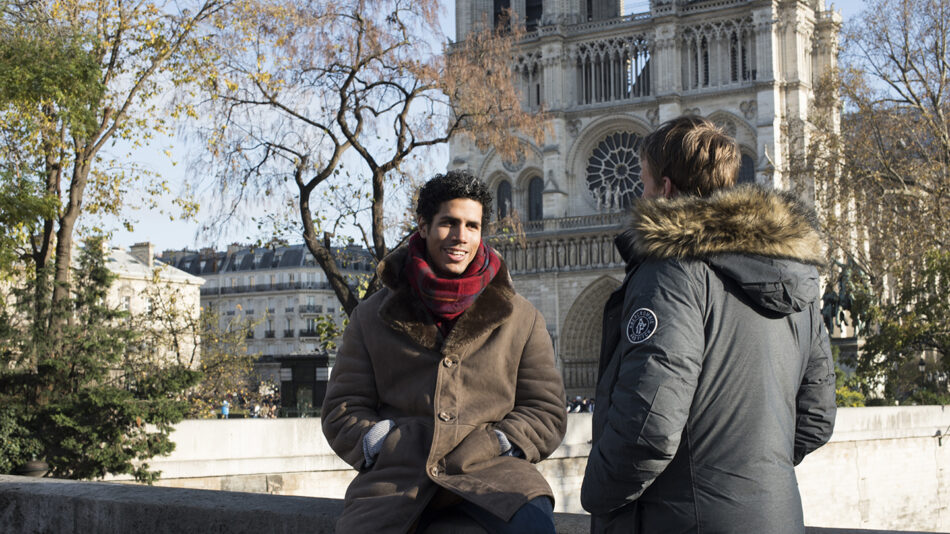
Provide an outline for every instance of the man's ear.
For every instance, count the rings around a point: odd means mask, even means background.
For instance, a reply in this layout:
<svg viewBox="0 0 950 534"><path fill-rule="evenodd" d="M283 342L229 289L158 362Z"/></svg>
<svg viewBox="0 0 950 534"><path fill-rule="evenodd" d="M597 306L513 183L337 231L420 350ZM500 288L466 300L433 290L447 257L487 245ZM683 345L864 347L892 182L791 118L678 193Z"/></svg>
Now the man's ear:
<svg viewBox="0 0 950 534"><path fill-rule="evenodd" d="M420 235L423 239L427 239L428 226L422 216L417 216L417 223L418 231Z"/></svg>
<svg viewBox="0 0 950 534"><path fill-rule="evenodd" d="M672 198L678 194L676 187L668 176L663 176L662 178L663 198Z"/></svg>

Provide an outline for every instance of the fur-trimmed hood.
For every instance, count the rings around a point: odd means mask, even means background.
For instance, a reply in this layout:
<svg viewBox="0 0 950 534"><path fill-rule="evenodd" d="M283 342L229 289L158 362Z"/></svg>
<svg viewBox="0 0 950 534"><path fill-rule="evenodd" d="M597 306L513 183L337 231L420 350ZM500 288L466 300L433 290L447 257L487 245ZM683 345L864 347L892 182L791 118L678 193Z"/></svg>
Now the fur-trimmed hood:
<svg viewBox="0 0 950 534"><path fill-rule="evenodd" d="M414 294L403 272L408 254L408 247L404 246L394 250L377 265L377 274L389 292L379 310L379 317L398 331L402 332L424 347L435 349L442 338L431 316L422 303ZM512 299L516 294L505 262L501 257L501 264L495 276L467 311L461 315L445 341L445 350L450 351L468 343L484 333L492 330L510 317L513 311Z"/></svg>
<svg viewBox="0 0 950 534"><path fill-rule="evenodd" d="M819 265L824 263L822 245L814 212L791 193L772 190L752 185L744 185L721 191L707 198L695 197L681 197L669 200L643 200L636 205L630 227L631 251L642 258L706 258L712 255L726 253L748 254L795 260L806 264Z"/></svg>
<svg viewBox="0 0 950 534"><path fill-rule="evenodd" d="M818 278L816 266L824 264L823 248L814 211L791 193L777 191L754 185L744 185L720 191L706 198L688 196L671 199L641 200L634 208L630 228L617 237L617 246L630 268L645 260L687 259L704 261L721 274L737 281L749 296L761 306L784 314L801 310L818 297Z"/></svg>

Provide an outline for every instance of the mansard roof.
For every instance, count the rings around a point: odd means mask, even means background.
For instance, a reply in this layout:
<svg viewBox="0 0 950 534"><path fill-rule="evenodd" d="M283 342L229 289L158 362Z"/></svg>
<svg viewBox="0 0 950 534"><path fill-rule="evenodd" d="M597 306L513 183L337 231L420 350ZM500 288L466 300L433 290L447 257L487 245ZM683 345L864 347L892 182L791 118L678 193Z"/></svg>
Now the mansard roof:
<svg viewBox="0 0 950 534"><path fill-rule="evenodd" d="M209 250L197 251L167 251L163 253L162 261L186 272L200 276L231 272L249 272L312 267L320 267L303 243L295 245L272 247L232 247L227 251L215 251ZM334 247L331 252L343 260L341 267L346 271L373 271L375 267L372 257L367 250L354 246Z"/></svg>

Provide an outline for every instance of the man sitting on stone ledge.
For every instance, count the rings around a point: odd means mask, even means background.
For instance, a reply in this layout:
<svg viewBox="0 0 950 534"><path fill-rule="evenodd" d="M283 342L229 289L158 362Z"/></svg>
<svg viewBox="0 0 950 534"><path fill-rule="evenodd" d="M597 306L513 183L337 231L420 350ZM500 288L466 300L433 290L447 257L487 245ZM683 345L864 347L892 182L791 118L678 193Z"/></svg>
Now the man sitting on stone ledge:
<svg viewBox="0 0 950 534"><path fill-rule="evenodd" d="M593 442L582 487L582 506L593 514L593 532L644 533L804 533L803 519L794 466L831 437L835 414L835 374L820 310L817 266L824 262L822 247L813 212L792 195L753 186L732 187L741 158L736 143L709 122L697 117L682 117L666 123L644 139L641 150L643 199L635 206L631 228L617 238L617 246L627 263L627 278L606 304L596 410L593 416Z"/></svg>
<svg viewBox="0 0 950 534"><path fill-rule="evenodd" d="M491 192L468 172L453 171L429 180L420 190L417 211L418 230L405 246L382 260L377 270L386 287L356 307L344 334L323 406L323 430L333 450L359 472L346 492L343 513L336 526L339 533L469 532L554 534L552 489L533 465L556 450L566 431L565 393L544 318L529 302L515 293L504 261L482 241L482 228L491 215Z"/></svg>

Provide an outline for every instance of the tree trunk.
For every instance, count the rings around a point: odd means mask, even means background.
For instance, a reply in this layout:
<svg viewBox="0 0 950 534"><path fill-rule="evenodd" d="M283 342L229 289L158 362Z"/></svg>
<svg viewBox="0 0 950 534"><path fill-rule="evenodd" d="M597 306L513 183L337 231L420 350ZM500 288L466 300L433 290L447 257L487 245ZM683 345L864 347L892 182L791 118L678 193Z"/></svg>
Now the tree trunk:
<svg viewBox="0 0 950 534"><path fill-rule="evenodd" d="M57 329L62 323L63 317L57 311L69 297L70 283L71 258L73 243L73 233L76 222L81 212L82 197L87 182L91 164L90 151L87 147L77 153L69 188L69 197L59 220L59 227L56 233L56 249L52 299L51 305L54 312L50 325L51 329Z"/></svg>
<svg viewBox="0 0 950 534"><path fill-rule="evenodd" d="M328 243L320 243L313 222L312 214L309 207L309 194L302 191L299 204L301 217L304 228L304 239L308 249L320 265L345 312L350 315L359 303L359 299L347 282L332 254Z"/></svg>

